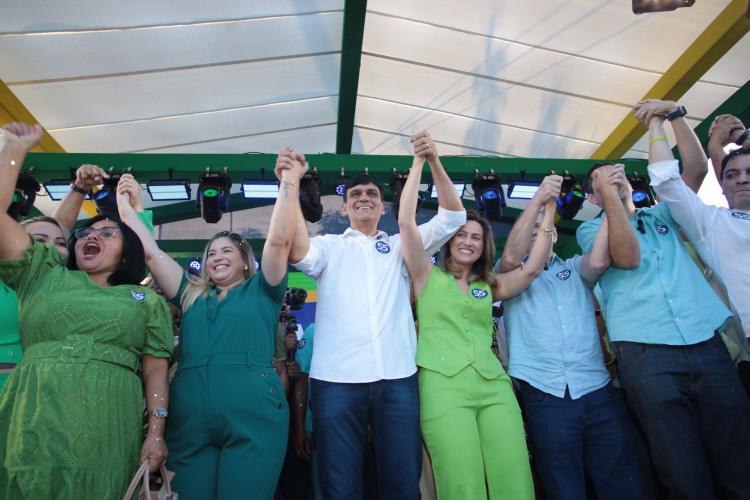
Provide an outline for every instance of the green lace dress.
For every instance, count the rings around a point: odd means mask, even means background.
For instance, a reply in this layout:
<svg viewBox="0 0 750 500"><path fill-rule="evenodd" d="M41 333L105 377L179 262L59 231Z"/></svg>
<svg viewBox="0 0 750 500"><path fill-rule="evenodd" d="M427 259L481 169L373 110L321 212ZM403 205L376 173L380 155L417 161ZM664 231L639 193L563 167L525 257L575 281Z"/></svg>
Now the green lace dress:
<svg viewBox="0 0 750 500"><path fill-rule="evenodd" d="M138 463L142 436L142 385L135 372L142 354L147 353L159 357L170 357L173 347L171 318L166 303L145 287L125 285L105 288L97 285L83 272L66 270L58 251L50 246L36 243L27 251L25 260L0 262L0 279L17 292L19 303L19 325L24 354L22 362L12 371L0 398L0 499L84 499L121 498Z"/></svg>

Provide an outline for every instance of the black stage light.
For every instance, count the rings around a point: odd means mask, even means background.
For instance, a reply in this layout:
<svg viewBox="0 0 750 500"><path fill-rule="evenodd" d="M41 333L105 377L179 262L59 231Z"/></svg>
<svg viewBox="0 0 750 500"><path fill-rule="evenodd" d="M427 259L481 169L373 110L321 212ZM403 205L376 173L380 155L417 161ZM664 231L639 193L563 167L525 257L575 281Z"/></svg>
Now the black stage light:
<svg viewBox="0 0 750 500"><path fill-rule="evenodd" d="M477 171L476 177L472 184L473 189L476 202L480 211L485 218L490 221L499 221L502 215L502 208L506 206L504 194L499 175L495 174L493 170L491 174L482 174Z"/></svg>
<svg viewBox="0 0 750 500"><path fill-rule="evenodd" d="M393 201L391 209L394 216L398 221L398 215L400 204L400 198L405 184L409 174L401 173L397 173L394 168L393 174L388 184L391 190L393 197Z"/></svg>
<svg viewBox="0 0 750 500"><path fill-rule="evenodd" d="M632 9L635 14L658 12L672 11L682 7L689 7L694 4L695 0L632 0Z"/></svg>
<svg viewBox="0 0 750 500"><path fill-rule="evenodd" d="M121 173L113 173L114 167L111 167L108 173L109 177L102 180L103 187L91 195L96 207L99 212L109 218L119 219L119 215L116 198L117 186L123 173L131 173L130 167Z"/></svg>
<svg viewBox="0 0 750 500"><path fill-rule="evenodd" d="M577 182L577 176L566 171L563 175L563 178L560 197L556 200L557 206L557 212L562 220L572 220L582 207L585 199L585 196L581 187Z"/></svg>
<svg viewBox="0 0 750 500"><path fill-rule="evenodd" d="M389 182L389 186L393 195L393 201L391 209L394 216L397 220L400 206L400 200L403 189L408 177L408 173L397 173L394 168L393 174ZM424 195L420 192L417 196L417 204L415 212L416 213L422 205L424 201Z"/></svg>
<svg viewBox="0 0 750 500"><path fill-rule="evenodd" d="M317 170L312 172L307 172L300 181L299 199L302 213L306 221L316 223L321 220L323 208L321 202L320 188L321 184L321 177L317 174Z"/></svg>
<svg viewBox="0 0 750 500"><path fill-rule="evenodd" d="M652 192L647 178L638 174L636 171L632 174L627 176L627 178L633 188L632 199L636 208L645 208L653 206L655 203L655 199Z"/></svg>
<svg viewBox="0 0 750 500"><path fill-rule="evenodd" d="M14 220L19 221L23 217L28 216L34 203L37 193L41 188L40 183L36 181L31 173L20 173L17 179L16 186L11 204L8 208L7 212Z"/></svg>
<svg viewBox="0 0 750 500"><path fill-rule="evenodd" d="M224 168L224 172L211 172L208 167L205 172L200 176L200 180L196 202L196 208L200 210L202 218L209 223L216 223L221 219L223 212L227 211L229 200L230 190L232 183Z"/></svg>

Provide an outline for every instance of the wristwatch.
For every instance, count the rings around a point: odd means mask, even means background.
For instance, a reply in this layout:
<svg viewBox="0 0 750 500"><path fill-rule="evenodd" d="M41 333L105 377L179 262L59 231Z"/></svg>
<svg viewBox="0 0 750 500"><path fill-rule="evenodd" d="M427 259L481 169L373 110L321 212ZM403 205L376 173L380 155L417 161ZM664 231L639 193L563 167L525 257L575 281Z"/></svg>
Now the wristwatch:
<svg viewBox="0 0 750 500"><path fill-rule="evenodd" d="M735 143L737 145L741 147L742 147L745 141L750 134L750 129L747 129L741 134Z"/></svg>
<svg viewBox="0 0 750 500"><path fill-rule="evenodd" d="M157 408L152 410L151 415L157 418L165 418L169 415L167 409L163 408Z"/></svg>
<svg viewBox="0 0 750 500"><path fill-rule="evenodd" d="M667 119L670 121L687 115L687 111L685 107L683 106L679 106L676 111L673 112L667 115Z"/></svg>

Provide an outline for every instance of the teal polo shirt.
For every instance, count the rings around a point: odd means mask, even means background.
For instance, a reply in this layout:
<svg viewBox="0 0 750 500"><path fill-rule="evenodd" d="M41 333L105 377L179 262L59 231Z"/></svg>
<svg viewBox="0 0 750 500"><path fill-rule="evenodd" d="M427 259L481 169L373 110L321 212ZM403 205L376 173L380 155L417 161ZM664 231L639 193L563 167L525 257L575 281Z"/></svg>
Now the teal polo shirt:
<svg viewBox="0 0 750 500"><path fill-rule="evenodd" d="M638 268L630 270L611 267L598 279L602 291L603 305L607 311L607 325L611 341L628 341L651 344L680 345L689 345L704 341L712 337L715 330L720 329L731 314L711 288L690 256L679 234L679 227L672 217L666 204L661 203L651 208L636 209L636 220L629 219L640 246L641 261ZM595 236L601 224L601 217L581 225L577 232L577 240L584 253L591 252Z"/></svg>

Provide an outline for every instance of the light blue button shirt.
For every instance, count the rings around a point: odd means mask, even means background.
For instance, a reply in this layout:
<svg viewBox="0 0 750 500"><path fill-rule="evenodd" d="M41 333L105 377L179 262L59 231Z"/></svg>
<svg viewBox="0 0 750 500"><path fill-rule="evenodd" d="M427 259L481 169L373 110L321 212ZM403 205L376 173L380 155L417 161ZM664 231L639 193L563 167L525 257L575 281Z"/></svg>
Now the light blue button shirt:
<svg viewBox="0 0 750 500"><path fill-rule="evenodd" d="M651 344L690 345L709 339L724 323L731 313L712 290L687 251L679 235L679 227L673 219L666 204L660 203L653 208L637 209L636 220L629 219L640 245L641 261L638 268L631 270L610 267L599 279L607 320L609 334L612 341L628 341ZM584 252L589 252L601 223L601 217L581 225L577 232L577 240Z"/></svg>
<svg viewBox="0 0 750 500"><path fill-rule="evenodd" d="M564 397L567 385L574 400L606 385L609 381L609 375L605 367L595 317L592 290L580 274L581 255L564 261L555 255L543 271L524 292L504 302L504 318L508 335L510 359L509 375L523 380L540 390L560 398Z"/></svg>

